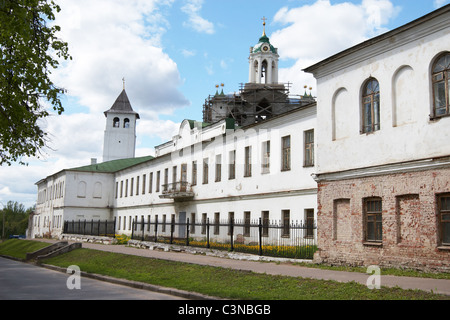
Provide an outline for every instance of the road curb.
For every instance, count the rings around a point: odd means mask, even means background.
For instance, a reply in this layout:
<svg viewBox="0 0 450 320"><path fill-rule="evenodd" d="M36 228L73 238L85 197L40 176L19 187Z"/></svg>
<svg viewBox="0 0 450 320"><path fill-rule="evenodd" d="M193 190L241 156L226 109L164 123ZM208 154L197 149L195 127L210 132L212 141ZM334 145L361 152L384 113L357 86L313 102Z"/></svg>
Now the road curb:
<svg viewBox="0 0 450 320"><path fill-rule="evenodd" d="M130 287L137 289L139 289L161 293L175 296L191 300L223 300L216 297L213 297L198 293L186 291L178 289L159 286L136 281L127 280L103 275L89 273L87 272L81 271L81 276L92 279ZM36 264L36 265L52 270L64 273L67 273L67 268L64 268L52 265L44 264Z"/></svg>

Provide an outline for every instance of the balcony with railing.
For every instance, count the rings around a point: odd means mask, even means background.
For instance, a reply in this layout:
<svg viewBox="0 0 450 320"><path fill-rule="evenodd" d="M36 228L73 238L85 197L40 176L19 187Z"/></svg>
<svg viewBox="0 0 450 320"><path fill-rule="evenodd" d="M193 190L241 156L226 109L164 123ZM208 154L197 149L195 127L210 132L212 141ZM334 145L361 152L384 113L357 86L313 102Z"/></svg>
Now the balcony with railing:
<svg viewBox="0 0 450 320"><path fill-rule="evenodd" d="M162 199L172 199L176 201L179 201L190 200L194 198L194 193L191 186L188 182L182 181L178 182L172 183L162 185L163 190L162 193L159 197Z"/></svg>

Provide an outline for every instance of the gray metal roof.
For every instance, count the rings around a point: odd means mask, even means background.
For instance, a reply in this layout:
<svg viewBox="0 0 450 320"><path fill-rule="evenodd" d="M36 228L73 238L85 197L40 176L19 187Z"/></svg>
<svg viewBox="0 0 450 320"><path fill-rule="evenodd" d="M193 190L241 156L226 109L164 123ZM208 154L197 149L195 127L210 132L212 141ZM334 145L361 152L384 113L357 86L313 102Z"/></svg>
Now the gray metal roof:
<svg viewBox="0 0 450 320"><path fill-rule="evenodd" d="M107 111L105 111L105 117L109 112L116 113L135 114L139 120L140 118L139 114L135 112L132 108L131 104L124 88L123 90L116 100L112 107Z"/></svg>

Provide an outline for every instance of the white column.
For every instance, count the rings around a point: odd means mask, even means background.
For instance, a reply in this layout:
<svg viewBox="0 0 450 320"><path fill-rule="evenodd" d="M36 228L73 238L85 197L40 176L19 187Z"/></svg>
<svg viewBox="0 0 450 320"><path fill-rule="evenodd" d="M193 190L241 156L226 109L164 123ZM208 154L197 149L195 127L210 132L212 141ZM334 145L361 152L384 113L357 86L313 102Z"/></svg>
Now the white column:
<svg viewBox="0 0 450 320"><path fill-rule="evenodd" d="M261 83L261 77L262 67L262 63L261 58L258 58L258 71L256 77L256 83Z"/></svg>
<svg viewBox="0 0 450 320"><path fill-rule="evenodd" d="M272 78L272 66L273 62L272 60L268 60L268 64L267 69L268 69L266 73L266 78L267 76L266 82L267 84L271 84L273 83Z"/></svg>

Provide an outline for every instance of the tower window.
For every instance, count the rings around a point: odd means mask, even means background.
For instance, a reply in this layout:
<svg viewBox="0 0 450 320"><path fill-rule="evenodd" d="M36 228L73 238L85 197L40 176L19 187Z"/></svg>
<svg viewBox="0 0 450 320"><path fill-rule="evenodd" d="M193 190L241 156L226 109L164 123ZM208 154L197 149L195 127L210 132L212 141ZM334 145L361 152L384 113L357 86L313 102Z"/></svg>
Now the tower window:
<svg viewBox="0 0 450 320"><path fill-rule="evenodd" d="M124 121L124 128L129 128L130 126L130 121L127 117Z"/></svg>
<svg viewBox="0 0 450 320"><path fill-rule="evenodd" d="M115 119L114 117L113 123L113 127L115 128L119 128L120 124L120 119L116 117Z"/></svg>

